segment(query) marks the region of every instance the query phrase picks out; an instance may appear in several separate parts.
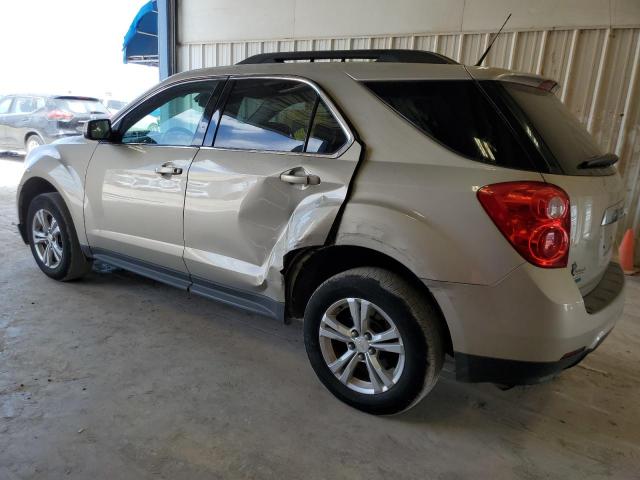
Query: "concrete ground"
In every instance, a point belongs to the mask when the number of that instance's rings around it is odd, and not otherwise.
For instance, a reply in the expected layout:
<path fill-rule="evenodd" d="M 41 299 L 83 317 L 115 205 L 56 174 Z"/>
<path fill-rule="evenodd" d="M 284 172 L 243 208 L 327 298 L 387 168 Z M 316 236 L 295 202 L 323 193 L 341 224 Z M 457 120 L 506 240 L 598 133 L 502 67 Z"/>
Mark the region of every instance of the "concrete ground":
<path fill-rule="evenodd" d="M 0 479 L 80 479 L 315 478 L 526 479 L 549 478 L 640 478 L 640 280 L 629 279 L 625 316 L 604 344 L 581 364 L 547 384 L 501 391 L 491 385 L 471 385 L 454 382 L 449 373 L 420 405 L 404 415 L 383 418 L 366 415 L 337 402 L 318 382 L 306 359 L 300 324 L 288 326 L 209 301 L 125 272 L 95 273 L 79 282 L 58 283 L 42 275 L 16 231 L 14 197 L 23 159 L 0 157 L 0 432 Z"/>

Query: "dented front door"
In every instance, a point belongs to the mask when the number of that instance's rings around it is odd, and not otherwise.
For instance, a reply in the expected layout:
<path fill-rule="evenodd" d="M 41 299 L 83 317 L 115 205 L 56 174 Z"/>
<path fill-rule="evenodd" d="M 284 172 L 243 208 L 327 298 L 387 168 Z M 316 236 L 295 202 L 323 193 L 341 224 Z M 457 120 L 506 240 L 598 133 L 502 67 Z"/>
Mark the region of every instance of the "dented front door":
<path fill-rule="evenodd" d="M 303 246 L 322 245 L 345 198 L 348 186 L 359 159 L 361 148 L 356 141 L 337 158 L 297 153 L 282 153 L 228 150 L 202 147 L 194 159 L 189 174 L 184 216 L 185 262 L 195 282 L 201 279 L 267 295 L 277 301 L 283 301 L 283 289 L 281 275 L 283 257 L 286 252 Z"/>

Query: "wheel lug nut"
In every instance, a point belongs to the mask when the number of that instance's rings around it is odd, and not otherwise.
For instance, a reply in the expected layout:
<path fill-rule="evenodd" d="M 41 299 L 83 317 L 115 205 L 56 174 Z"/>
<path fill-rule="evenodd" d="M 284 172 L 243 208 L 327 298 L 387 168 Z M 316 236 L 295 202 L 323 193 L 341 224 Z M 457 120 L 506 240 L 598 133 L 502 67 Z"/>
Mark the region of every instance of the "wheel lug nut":
<path fill-rule="evenodd" d="M 355 344 L 351 342 L 349 342 L 348 345 L 349 350 L 351 350 L 355 349 Z"/>
<path fill-rule="evenodd" d="M 374 354 L 376 353 L 376 349 L 373 347 L 369 347 L 368 352 L 368 353 L 373 355 Z"/>
<path fill-rule="evenodd" d="M 351 336 L 354 338 L 359 336 L 358 332 L 355 329 L 351 331 Z"/>
<path fill-rule="evenodd" d="M 364 353 L 359 353 L 358 356 L 359 360 L 364 360 L 365 356 Z"/>
<path fill-rule="evenodd" d="M 364 336 L 365 336 L 366 340 L 370 341 L 372 339 L 372 335 L 368 332 L 366 332 Z"/>

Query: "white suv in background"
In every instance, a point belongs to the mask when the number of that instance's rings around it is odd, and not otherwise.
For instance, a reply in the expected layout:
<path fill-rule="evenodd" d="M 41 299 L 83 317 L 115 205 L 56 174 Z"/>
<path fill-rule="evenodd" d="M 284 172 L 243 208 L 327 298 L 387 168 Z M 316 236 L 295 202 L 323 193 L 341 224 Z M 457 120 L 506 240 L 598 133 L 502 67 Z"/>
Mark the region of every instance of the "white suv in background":
<path fill-rule="evenodd" d="M 87 274 L 94 258 L 222 302 L 279 319 L 303 318 L 306 350 L 316 374 L 333 395 L 355 407 L 376 414 L 396 413 L 412 406 L 435 385 L 446 353 L 453 356 L 458 380 L 510 384 L 535 383 L 579 362 L 608 335 L 623 310 L 623 274 L 611 260 L 617 220 L 622 212 L 622 187 L 613 156 L 605 154 L 554 95 L 555 81 L 493 68 L 468 67 L 429 51 L 373 51 L 271 53 L 249 58 L 240 65 L 187 72 L 169 78 L 118 113 L 113 120 L 88 121 L 84 137 L 37 148 L 29 156 L 18 194 L 19 228 L 44 274 L 65 281 Z M 158 119 L 154 129 L 144 127 L 148 114 Z"/>

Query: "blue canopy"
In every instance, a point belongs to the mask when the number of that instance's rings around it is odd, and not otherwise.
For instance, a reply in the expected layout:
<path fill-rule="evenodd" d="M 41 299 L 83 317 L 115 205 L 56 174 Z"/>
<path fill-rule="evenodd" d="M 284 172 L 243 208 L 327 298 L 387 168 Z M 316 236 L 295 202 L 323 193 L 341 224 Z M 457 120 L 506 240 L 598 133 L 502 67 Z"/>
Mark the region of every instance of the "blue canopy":
<path fill-rule="evenodd" d="M 132 63 L 158 66 L 158 12 L 156 0 L 152 0 L 143 5 L 133 20 L 129 29 L 124 38 L 123 49 L 123 59 L 124 63 Z"/>

